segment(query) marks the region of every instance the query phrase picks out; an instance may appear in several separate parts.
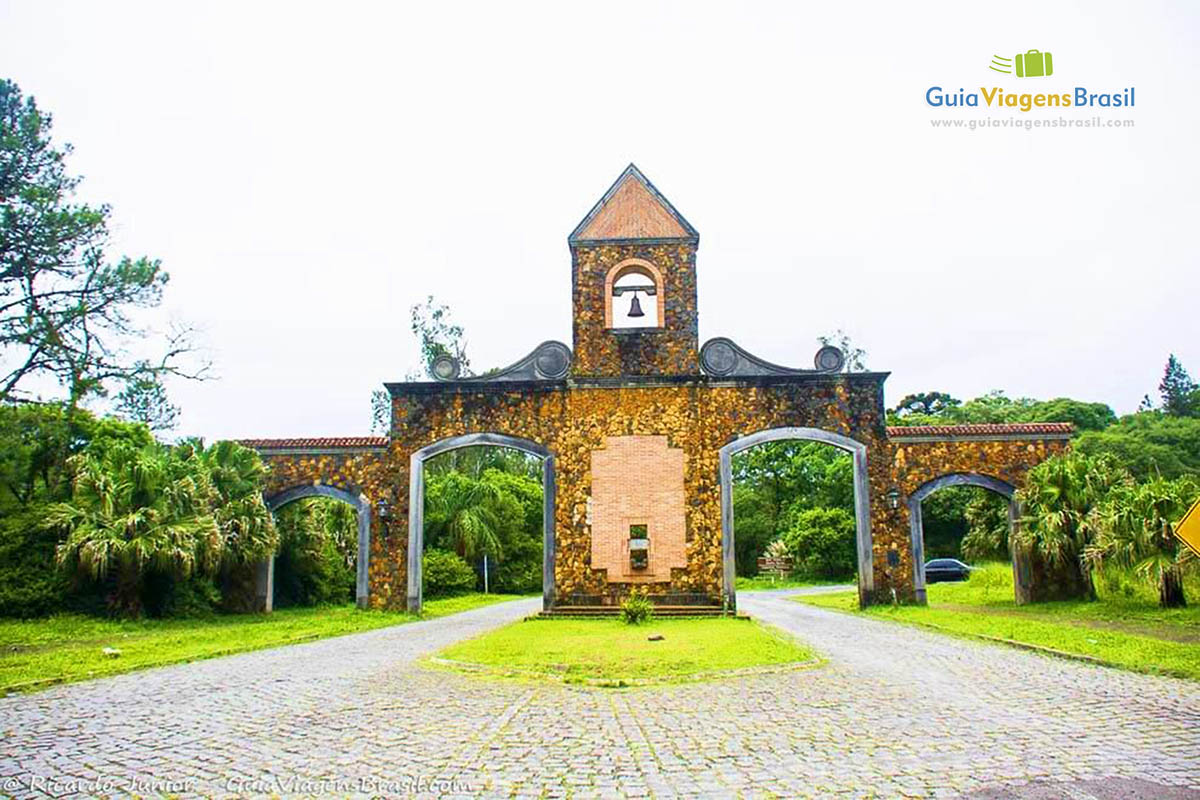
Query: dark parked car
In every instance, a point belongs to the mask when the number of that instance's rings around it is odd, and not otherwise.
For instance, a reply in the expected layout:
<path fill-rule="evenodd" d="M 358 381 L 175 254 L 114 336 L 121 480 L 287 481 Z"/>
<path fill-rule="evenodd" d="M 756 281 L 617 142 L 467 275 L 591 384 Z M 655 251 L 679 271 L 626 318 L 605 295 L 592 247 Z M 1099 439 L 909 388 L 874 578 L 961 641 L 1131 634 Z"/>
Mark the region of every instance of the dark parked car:
<path fill-rule="evenodd" d="M 925 566 L 926 583 L 957 581 L 967 580 L 970 576 L 971 567 L 963 562 L 949 558 L 940 558 L 928 561 Z"/>

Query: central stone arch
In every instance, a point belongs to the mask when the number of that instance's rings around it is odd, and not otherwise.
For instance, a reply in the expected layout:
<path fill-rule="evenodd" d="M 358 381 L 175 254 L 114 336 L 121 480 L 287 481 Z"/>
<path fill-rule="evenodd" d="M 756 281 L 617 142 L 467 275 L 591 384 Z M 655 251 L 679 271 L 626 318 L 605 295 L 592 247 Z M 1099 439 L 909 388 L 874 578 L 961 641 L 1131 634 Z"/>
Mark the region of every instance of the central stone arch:
<path fill-rule="evenodd" d="M 334 486 L 319 484 L 297 486 L 283 490 L 263 499 L 271 513 L 291 502 L 308 497 L 326 497 L 344 502 L 355 509 L 357 516 L 356 605 L 363 609 L 367 608 L 369 592 L 369 569 L 371 506 L 366 497 Z M 270 611 L 273 605 L 274 561 L 273 557 L 260 566 L 256 586 L 257 602 L 265 611 Z"/>
<path fill-rule="evenodd" d="M 1019 509 L 1014 499 L 1016 487 L 1004 480 L 981 473 L 962 472 L 944 475 L 926 482 L 909 495 L 908 505 L 913 562 L 914 585 L 917 602 L 923 604 L 927 602 L 923 532 L 922 502 L 925 498 L 942 489 L 953 486 L 972 486 L 986 489 L 1002 496 L 1008 500 L 1010 556 L 1012 556 L 1011 536 L 1019 516 Z M 1015 592 L 1019 603 L 1025 595 L 1030 578 L 1027 565 L 1023 565 L 1021 558 L 1012 557 Z"/>
<path fill-rule="evenodd" d="M 550 610 L 554 600 L 554 574 L 555 552 L 554 520 L 555 508 L 555 463 L 553 451 L 531 440 L 497 433 L 475 433 L 445 438 L 413 452 L 410 459 L 408 548 L 407 553 L 407 608 L 410 613 L 419 613 L 423 604 L 422 571 L 424 508 L 424 462 L 436 455 L 456 449 L 475 446 L 491 446 L 515 449 L 541 458 L 543 482 L 543 609 Z"/>
<path fill-rule="evenodd" d="M 732 488 L 732 455 L 763 443 L 785 440 L 803 440 L 820 442 L 834 446 L 851 453 L 853 457 L 856 534 L 860 602 L 865 605 L 865 599 L 874 588 L 872 539 L 870 523 L 870 503 L 866 445 L 852 438 L 822 429 L 803 427 L 778 427 L 764 430 L 736 439 L 719 450 L 719 473 L 722 530 L 724 599 L 727 608 L 736 609 L 736 569 Z"/>

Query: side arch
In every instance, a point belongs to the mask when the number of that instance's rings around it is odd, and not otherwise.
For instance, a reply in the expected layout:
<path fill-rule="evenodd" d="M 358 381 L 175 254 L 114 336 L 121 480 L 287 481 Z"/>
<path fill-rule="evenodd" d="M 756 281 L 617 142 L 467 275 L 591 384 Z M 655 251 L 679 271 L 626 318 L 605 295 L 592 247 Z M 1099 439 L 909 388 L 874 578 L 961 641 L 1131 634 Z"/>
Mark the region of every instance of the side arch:
<path fill-rule="evenodd" d="M 371 507 L 367 498 L 361 493 L 356 495 L 344 489 L 321 484 L 312 484 L 292 487 L 275 493 L 263 499 L 271 513 L 293 501 L 309 497 L 325 497 L 335 499 L 346 503 L 355 509 L 357 517 L 356 604 L 359 608 L 367 608 L 369 592 L 369 570 Z M 267 611 L 271 611 L 274 579 L 274 556 L 260 567 L 256 586 L 256 599 L 260 607 Z"/>
<path fill-rule="evenodd" d="M 834 446 L 851 453 L 853 457 L 857 558 L 858 564 L 860 602 L 865 603 L 865 599 L 873 589 L 873 559 L 867 462 L 867 445 L 852 438 L 826 430 L 804 427 L 779 427 L 760 431 L 737 439 L 725 445 L 719 452 L 719 476 L 721 507 L 724 586 L 725 604 L 731 609 L 736 608 L 736 570 L 732 489 L 732 455 L 763 443 L 784 440 L 816 441 Z"/>
<path fill-rule="evenodd" d="M 926 482 L 910 494 L 907 502 L 910 522 L 910 532 L 913 561 L 914 587 L 917 602 L 923 604 L 927 602 L 923 532 L 922 502 L 925 498 L 942 489 L 953 486 L 973 486 L 986 489 L 1004 497 L 1009 501 L 1009 525 L 1011 550 L 1011 534 L 1020 512 L 1014 499 L 1016 487 L 1007 481 L 986 474 L 971 472 L 959 472 L 944 475 Z M 1014 584 L 1019 603 L 1024 588 L 1029 584 L 1029 576 L 1022 573 L 1018 558 L 1013 558 Z"/>
<path fill-rule="evenodd" d="M 413 452 L 410 458 L 408 554 L 407 561 L 407 608 L 410 613 L 419 613 L 423 603 L 422 580 L 422 566 L 425 486 L 424 481 L 424 464 L 426 460 L 444 452 L 474 446 L 494 446 L 515 449 L 541 458 L 543 479 L 543 606 L 547 611 L 552 607 L 554 596 L 554 568 L 555 546 L 554 524 L 555 502 L 555 461 L 553 452 L 544 446 L 531 440 L 495 433 L 475 433 L 446 438 Z"/>

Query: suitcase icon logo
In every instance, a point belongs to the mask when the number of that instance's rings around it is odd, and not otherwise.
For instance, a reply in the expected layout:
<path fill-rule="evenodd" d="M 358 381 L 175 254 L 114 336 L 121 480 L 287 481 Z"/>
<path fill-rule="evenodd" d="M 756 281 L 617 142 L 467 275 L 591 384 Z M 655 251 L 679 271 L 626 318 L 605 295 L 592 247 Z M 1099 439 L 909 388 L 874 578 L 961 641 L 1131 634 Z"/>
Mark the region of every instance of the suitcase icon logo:
<path fill-rule="evenodd" d="M 1045 77 L 1053 74 L 1053 67 L 1052 54 L 1048 52 L 1042 52 L 1035 49 L 1031 49 L 1025 53 L 1016 55 L 1015 58 L 1010 58 L 994 55 L 990 67 L 993 71 L 1009 74 L 1015 73 L 1017 77 Z"/>

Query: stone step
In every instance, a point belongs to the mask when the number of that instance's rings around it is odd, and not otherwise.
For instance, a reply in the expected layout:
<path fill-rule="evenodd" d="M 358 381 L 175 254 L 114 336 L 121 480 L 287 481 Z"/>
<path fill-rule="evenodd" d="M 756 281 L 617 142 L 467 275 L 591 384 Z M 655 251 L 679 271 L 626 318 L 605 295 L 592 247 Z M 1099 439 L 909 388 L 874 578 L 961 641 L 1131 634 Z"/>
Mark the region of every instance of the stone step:
<path fill-rule="evenodd" d="M 669 617 L 710 617 L 735 616 L 719 606 L 656 606 L 653 611 L 653 615 L 658 618 Z M 551 618 L 568 617 L 613 617 L 618 615 L 620 611 L 619 606 L 602 606 L 568 606 L 555 608 L 549 611 L 543 611 L 538 616 Z"/>

